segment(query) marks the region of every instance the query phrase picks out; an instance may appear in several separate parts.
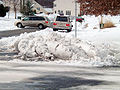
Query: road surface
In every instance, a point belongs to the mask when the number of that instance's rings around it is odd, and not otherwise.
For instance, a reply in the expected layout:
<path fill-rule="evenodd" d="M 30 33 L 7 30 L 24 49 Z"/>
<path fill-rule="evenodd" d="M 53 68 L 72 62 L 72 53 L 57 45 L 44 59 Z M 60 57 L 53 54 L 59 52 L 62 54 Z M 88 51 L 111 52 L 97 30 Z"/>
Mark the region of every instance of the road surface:
<path fill-rule="evenodd" d="M 4 31 L 0 31 L 0 38 L 4 37 L 15 36 L 20 35 L 22 33 L 26 33 L 24 32 L 28 33 L 38 31 L 40 30 L 37 28 L 23 28 L 25 29 L 20 29 L 12 30 Z"/>
<path fill-rule="evenodd" d="M 120 67 L 110 67 L 98 68 L 88 67 L 72 66 L 64 65 L 50 64 L 46 64 L 38 62 L 22 62 L 4 61 L 0 61 L 0 90 L 120 90 Z"/>

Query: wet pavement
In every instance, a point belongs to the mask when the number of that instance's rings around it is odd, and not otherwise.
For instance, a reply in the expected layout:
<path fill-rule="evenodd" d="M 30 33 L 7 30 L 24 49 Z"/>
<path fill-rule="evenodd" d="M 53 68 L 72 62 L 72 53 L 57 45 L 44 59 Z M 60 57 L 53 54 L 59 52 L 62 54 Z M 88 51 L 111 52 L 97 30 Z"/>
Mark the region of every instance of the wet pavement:
<path fill-rule="evenodd" d="M 0 31 L 0 38 L 5 37 L 16 36 L 26 32 L 27 33 L 38 31 L 41 31 L 37 28 L 25 28 L 21 29 L 12 30 L 4 31 Z"/>
<path fill-rule="evenodd" d="M 50 64 L 46 64 L 38 62 L 20 62 L 8 61 L 0 61 L 0 90 L 120 90 L 120 67 L 103 67 L 99 68 L 95 67 L 86 67 L 74 66 L 64 65 Z"/>

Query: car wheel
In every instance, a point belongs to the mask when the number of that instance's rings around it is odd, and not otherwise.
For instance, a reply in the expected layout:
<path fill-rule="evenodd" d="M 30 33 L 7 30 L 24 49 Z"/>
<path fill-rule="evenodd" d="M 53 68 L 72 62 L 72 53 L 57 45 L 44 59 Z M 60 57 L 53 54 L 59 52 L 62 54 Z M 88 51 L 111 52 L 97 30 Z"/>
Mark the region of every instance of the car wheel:
<path fill-rule="evenodd" d="M 19 28 L 24 28 L 24 26 L 20 23 L 18 23 L 17 26 Z"/>
<path fill-rule="evenodd" d="M 39 29 L 44 29 L 44 25 L 40 24 L 38 26 Z"/>
<path fill-rule="evenodd" d="M 53 29 L 53 31 L 58 31 L 58 29 Z"/>
<path fill-rule="evenodd" d="M 67 32 L 71 32 L 71 29 L 68 29 Z"/>

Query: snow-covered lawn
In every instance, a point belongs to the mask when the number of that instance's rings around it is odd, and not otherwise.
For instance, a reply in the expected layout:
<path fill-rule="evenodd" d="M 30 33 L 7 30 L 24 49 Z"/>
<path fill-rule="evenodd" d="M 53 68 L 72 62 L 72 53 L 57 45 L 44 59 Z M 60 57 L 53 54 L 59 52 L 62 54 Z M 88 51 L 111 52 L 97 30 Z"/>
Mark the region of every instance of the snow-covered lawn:
<path fill-rule="evenodd" d="M 17 29 L 18 29 L 14 24 L 17 19 L 14 19 L 14 13 L 10 13 L 9 19 L 7 14 L 5 17 L 0 17 L 0 31 L 12 30 Z M 21 14 L 18 13 L 17 15 L 19 16 Z"/>
<path fill-rule="evenodd" d="M 74 28 L 73 26 L 73 31 L 69 33 L 63 32 L 53 32 L 51 28 L 48 28 L 44 30 L 31 33 L 27 34 L 27 33 L 22 34 L 19 36 L 6 38 L 0 39 L 0 51 L 1 51 L 6 48 L 9 51 L 15 51 L 19 52 L 19 55 L 21 59 L 28 60 L 33 60 L 37 61 L 46 60 L 54 63 L 70 64 L 75 65 L 91 66 L 115 65 L 119 65 L 120 63 L 120 27 L 119 18 L 120 16 L 109 16 L 104 20 L 108 20 L 108 19 L 115 23 L 116 27 L 104 29 L 99 29 L 99 23 L 100 17 L 88 16 L 84 16 L 85 20 L 86 21 L 82 24 L 78 22 L 77 38 L 74 37 Z M 9 31 L 11 27 L 13 29 L 17 28 L 11 25 L 13 23 L 8 23 L 5 18 L 3 21 L 4 22 L 11 26 L 5 27 L 6 24 L 3 25 L 2 30 L 5 28 L 6 31 L 8 27 Z M 13 19 L 8 19 L 12 22 L 15 20 Z M 74 25 L 74 20 L 73 23 Z M 1 24 L 0 27 L 1 29 Z"/>

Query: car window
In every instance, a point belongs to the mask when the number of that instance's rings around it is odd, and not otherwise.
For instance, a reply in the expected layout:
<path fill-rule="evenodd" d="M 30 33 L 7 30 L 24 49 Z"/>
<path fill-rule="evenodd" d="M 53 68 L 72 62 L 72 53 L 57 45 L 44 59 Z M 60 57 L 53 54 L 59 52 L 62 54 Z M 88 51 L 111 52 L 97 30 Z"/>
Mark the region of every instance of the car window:
<path fill-rule="evenodd" d="M 49 21 L 51 20 L 47 17 L 46 16 L 47 21 Z"/>
<path fill-rule="evenodd" d="M 29 17 L 29 20 L 37 21 L 40 20 L 45 20 L 45 18 L 43 17 Z"/>
<path fill-rule="evenodd" d="M 29 17 L 29 20 L 34 20 L 34 17 Z"/>
<path fill-rule="evenodd" d="M 29 20 L 29 17 L 26 17 L 22 20 L 27 21 Z"/>
<path fill-rule="evenodd" d="M 37 20 L 41 20 L 41 21 L 46 19 L 43 17 L 37 17 L 36 16 Z"/>
<path fill-rule="evenodd" d="M 57 16 L 56 21 L 60 21 L 67 22 L 68 20 L 68 18 L 67 17 L 63 17 Z"/>

